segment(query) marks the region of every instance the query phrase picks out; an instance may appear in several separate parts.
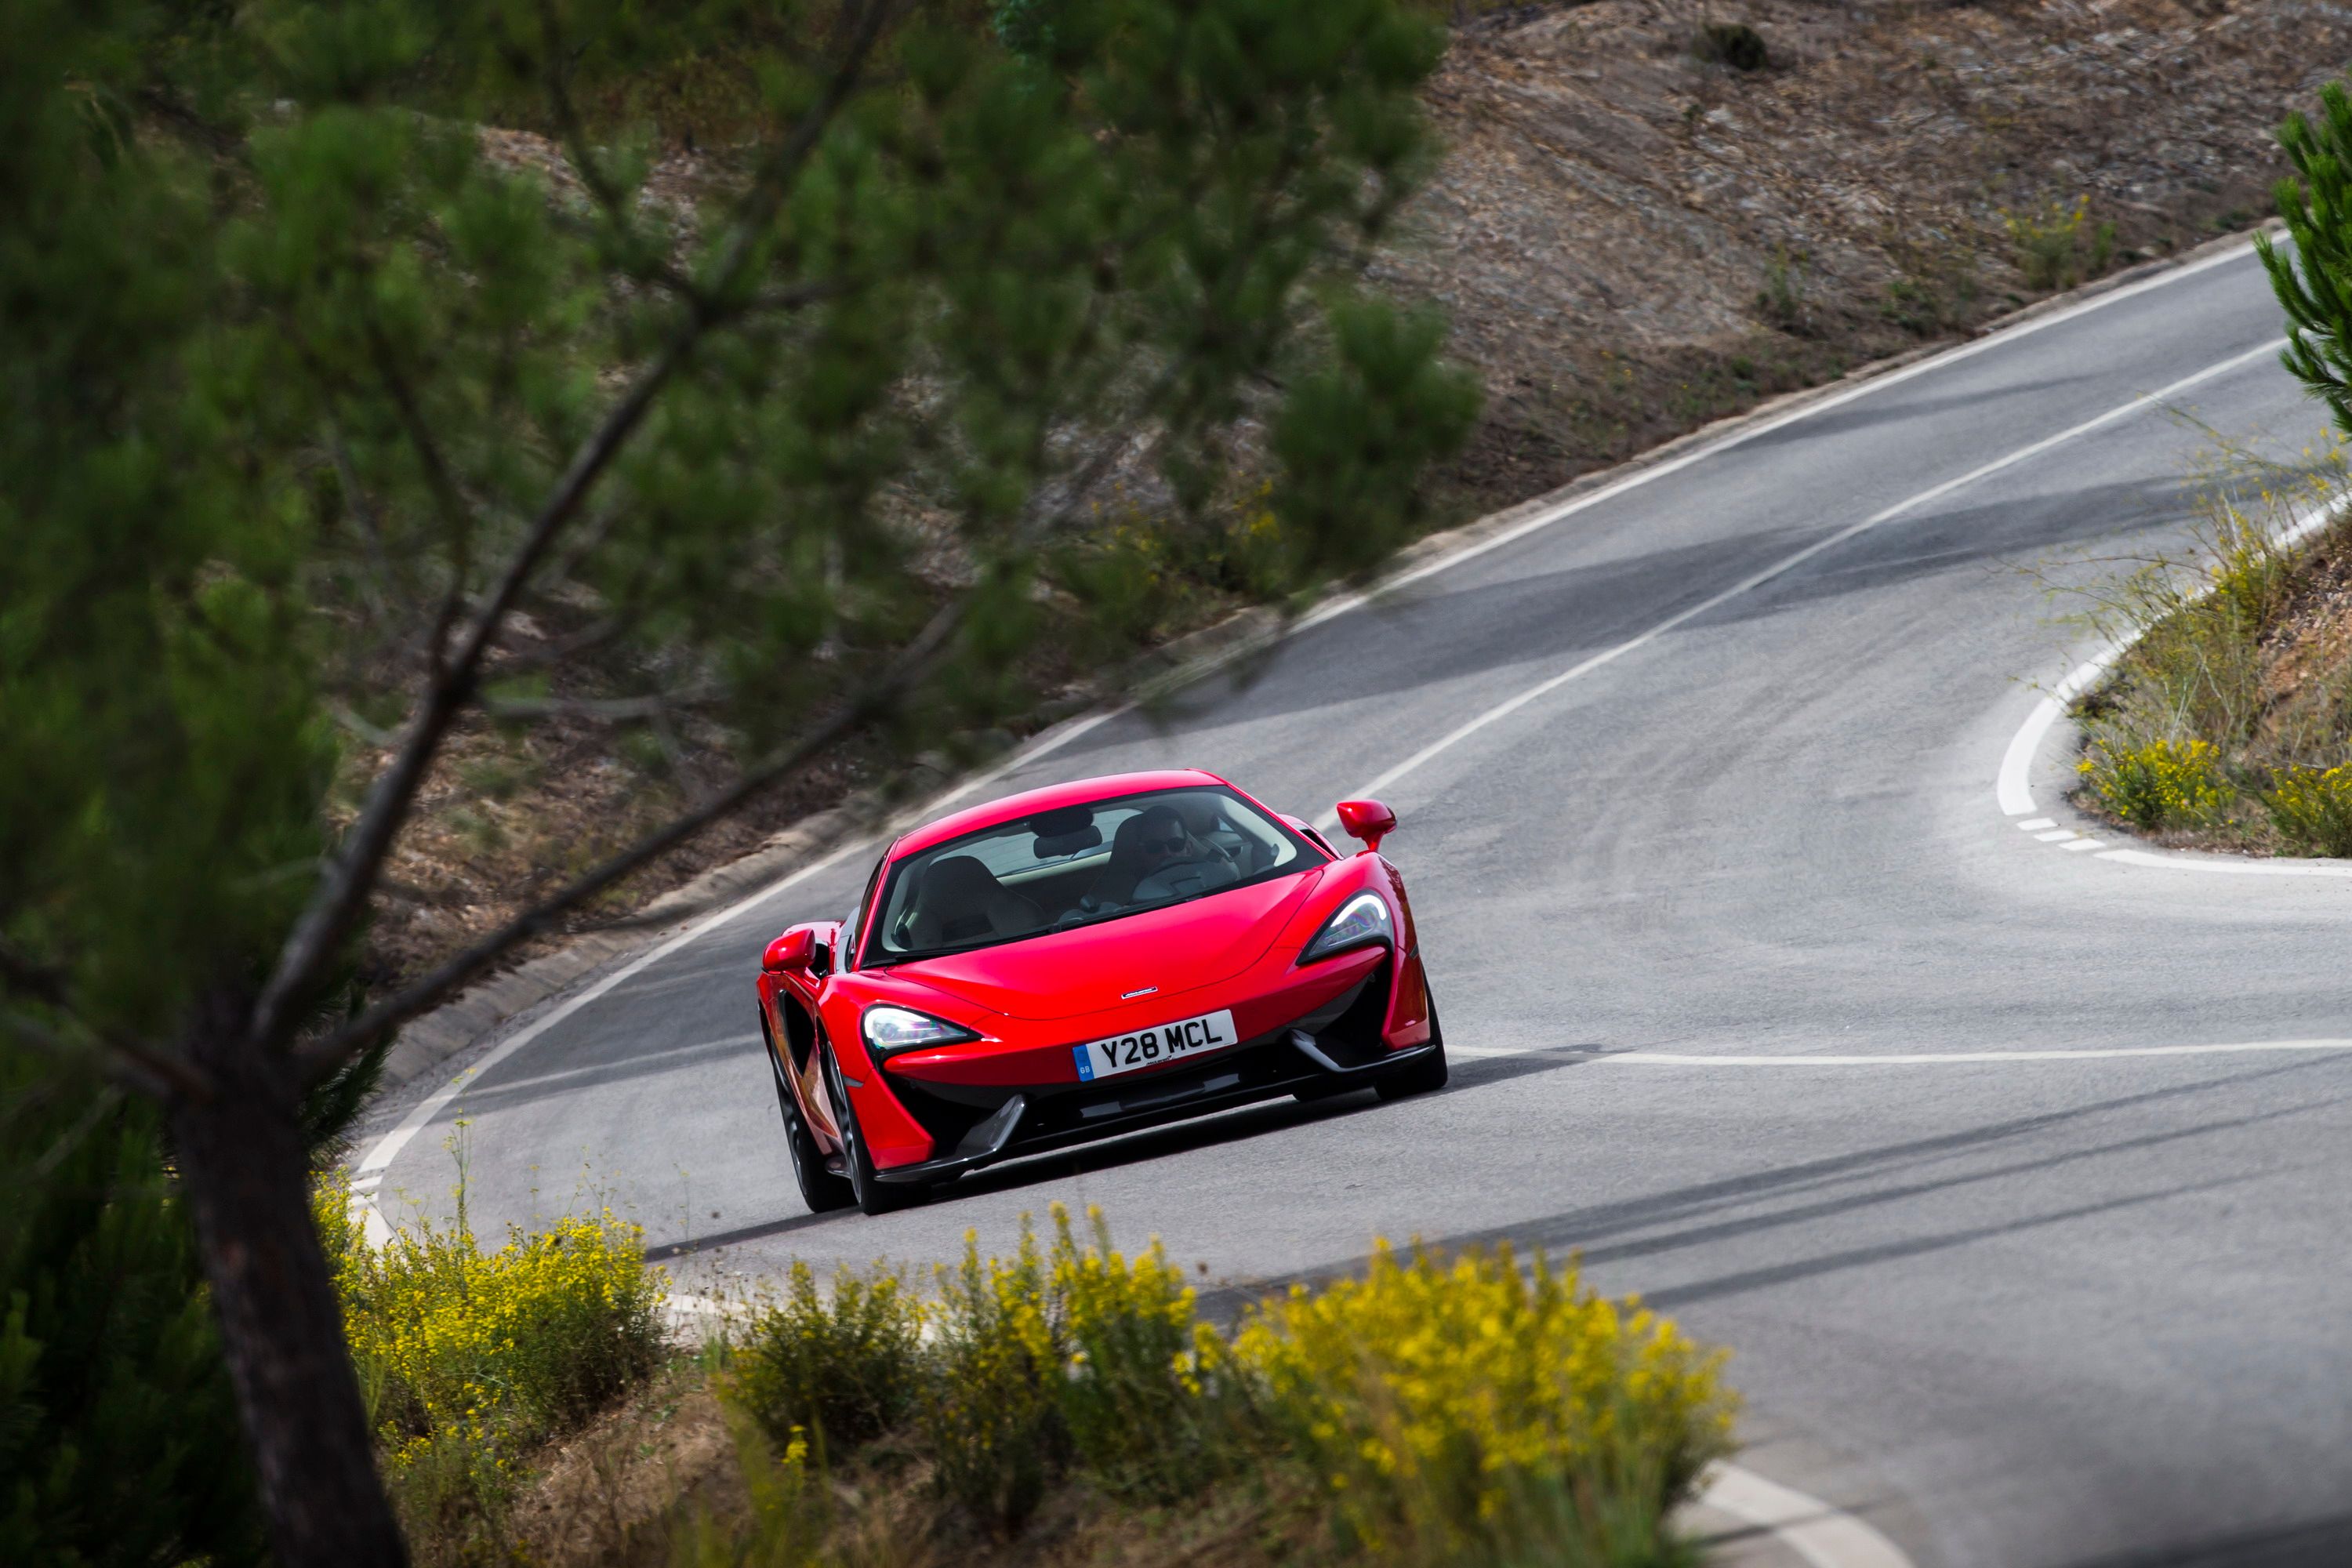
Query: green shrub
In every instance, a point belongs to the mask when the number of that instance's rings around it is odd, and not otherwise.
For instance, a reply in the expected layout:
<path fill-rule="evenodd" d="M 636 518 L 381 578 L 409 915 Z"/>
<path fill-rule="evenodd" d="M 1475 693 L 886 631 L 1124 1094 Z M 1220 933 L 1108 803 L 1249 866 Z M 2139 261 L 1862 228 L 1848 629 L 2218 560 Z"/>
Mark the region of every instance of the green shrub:
<path fill-rule="evenodd" d="M 1213 1329 L 1193 1319 L 1194 1295 L 1157 1240 L 1131 1262 L 1113 1247 L 1100 1210 L 1089 1208 L 1090 1245 L 1078 1246 L 1066 1211 L 1056 1204 L 1050 1282 L 1070 1351 L 1069 1372 L 1058 1387 L 1075 1458 L 1115 1489 L 1171 1500 L 1199 1487 L 1238 1459 L 1238 1414 L 1222 1374 L 1223 1342 Z"/>
<path fill-rule="evenodd" d="M 2282 837 L 2303 853 L 2331 857 L 2352 857 L 2352 763 L 2322 771 L 2315 768 L 2279 769 L 2261 800 Z"/>
<path fill-rule="evenodd" d="M 1809 323 L 1803 278 L 1808 257 L 1780 246 L 1767 263 L 1763 284 L 1755 299 L 1758 310 L 1771 324 L 1788 332 L 1801 334 Z"/>
<path fill-rule="evenodd" d="M 2088 195 L 2082 195 L 2072 205 L 2053 199 L 2038 211 L 2002 214 L 2018 266 L 2028 285 L 2036 289 L 2056 289 L 2072 286 L 2081 276 L 2080 254 L 2088 208 Z M 2105 244 L 2112 248 L 2112 229 L 2107 230 Z"/>
<path fill-rule="evenodd" d="M 1363 1279 L 1340 1282 L 1316 1295 L 1299 1287 L 1246 1324 L 1233 1346 L 1238 1364 L 1261 1380 L 1272 1412 L 1328 1492 L 1338 1521 L 1354 1544 L 1384 1557 L 1417 1563 L 1657 1563 L 1673 1556 L 1664 1521 L 1706 1463 L 1727 1450 L 1734 1402 L 1721 1386 L 1719 1357 L 1700 1352 L 1667 1321 L 1594 1296 L 1571 1268 L 1554 1272 L 1541 1258 L 1526 1272 L 1507 1247 L 1443 1262 L 1420 1250 L 1406 1263 L 1381 1246 Z"/>
<path fill-rule="evenodd" d="M 1735 1400 L 1721 1384 L 1720 1362 L 1636 1304 L 1601 1300 L 1570 1269 L 1522 1268 L 1507 1248 L 1442 1263 L 1419 1251 L 1406 1263 L 1381 1245 L 1366 1277 L 1267 1304 L 1231 1339 L 1194 1317 L 1194 1294 L 1157 1242 L 1131 1258 L 1115 1250 L 1099 1211 L 1089 1210 L 1085 1240 L 1058 1205 L 1045 1255 L 1026 1223 L 1013 1258 L 983 1258 L 968 1233 L 961 1264 L 937 1270 L 940 1300 L 918 1315 L 888 1270 L 838 1275 L 828 1302 L 807 1269 L 795 1269 L 791 1293 L 734 1352 L 738 1380 L 728 1405 L 751 1500 L 748 1510 L 688 1511 L 671 1538 L 674 1568 L 903 1563 L 912 1521 L 888 1478 L 836 1441 L 832 1462 L 854 1468 L 829 1479 L 815 1435 L 887 1428 L 876 1412 L 896 1395 L 854 1398 L 848 1416 L 827 1409 L 824 1385 L 898 1389 L 912 1378 L 938 1494 L 953 1510 L 999 1530 L 1018 1531 L 1065 1470 L 1081 1470 L 1106 1493 L 1164 1504 L 1212 1479 L 1250 1475 L 1260 1484 L 1215 1495 L 1240 1527 L 1295 1532 L 1304 1502 L 1332 1522 L 1334 1559 L 1505 1568 L 1684 1568 L 1696 1558 L 1668 1522 L 1706 1462 L 1727 1451 Z"/>
<path fill-rule="evenodd" d="M 2216 749 L 2210 742 L 2159 740 L 2134 747 L 2096 741 L 2077 768 L 2098 801 L 2111 813 L 2147 832 L 2213 821 L 2235 798 L 2235 793 L 2219 773 Z"/>
<path fill-rule="evenodd" d="M 503 1247 L 485 1252 L 461 1216 L 454 1227 L 398 1234 L 380 1250 L 362 1245 L 349 1216 L 347 1189 L 328 1182 L 315 1205 L 343 1303 L 347 1337 L 379 1431 L 388 1479 L 425 1556 L 465 1555 L 477 1533 L 497 1534 L 518 1476 L 515 1462 L 527 1448 L 584 1421 L 654 1368 L 661 1352 L 665 1275 L 644 1265 L 640 1230 L 610 1216 L 562 1221 L 541 1234 L 511 1228 Z"/>
<path fill-rule="evenodd" d="M 1744 23 L 1710 22 L 1703 25 L 1693 38 L 1692 53 L 1701 60 L 1723 64 L 1743 72 L 1758 71 L 1769 62 L 1765 41 L 1752 26 Z"/>
<path fill-rule="evenodd" d="M 1020 1247 L 1012 1260 L 980 1258 L 975 1232 L 968 1232 L 961 1265 L 939 1268 L 938 1334 L 922 1418 L 940 1491 L 982 1521 L 1011 1531 L 1025 1521 L 1070 1457 L 1068 1436 L 1057 1395 L 1068 1356 L 1034 1236 L 1024 1222 Z"/>
<path fill-rule="evenodd" d="M 829 1300 L 820 1295 L 814 1274 L 804 1262 L 792 1265 L 785 1300 L 756 1319 L 737 1355 L 730 1394 L 779 1447 L 788 1447 L 798 1432 L 810 1435 L 820 1456 L 845 1456 L 894 1427 L 911 1414 L 919 1390 L 921 1311 L 896 1275 L 879 1267 L 863 1278 L 845 1268 L 835 1272 Z"/>

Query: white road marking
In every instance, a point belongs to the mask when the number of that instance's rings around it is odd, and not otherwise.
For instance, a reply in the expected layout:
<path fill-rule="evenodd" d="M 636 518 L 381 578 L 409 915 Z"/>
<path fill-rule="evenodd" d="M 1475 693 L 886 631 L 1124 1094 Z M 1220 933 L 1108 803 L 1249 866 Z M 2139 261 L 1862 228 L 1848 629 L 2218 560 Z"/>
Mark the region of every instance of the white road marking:
<path fill-rule="evenodd" d="M 2078 852 L 2089 850 L 2096 850 L 2102 847 L 2101 841 L 2086 837 L 2079 838 L 2062 847 L 2067 852 Z"/>
<path fill-rule="evenodd" d="M 1704 459 L 1845 404 L 2170 283 L 2243 258 L 2253 250 L 2250 242 L 2079 302 L 1864 382 L 1847 391 L 1801 406 L 1657 464 L 1535 515 L 1496 534 L 1442 555 L 1360 592 L 1338 595 L 1301 618 L 1295 629 L 1303 630 L 1349 612 L 1380 596 L 1473 559 L 1653 481 L 1675 474 Z"/>
<path fill-rule="evenodd" d="M 1568 683 L 1645 646 L 1678 627 L 1784 574 L 1817 556 L 1903 514 L 2164 401 L 2200 384 L 2278 352 L 2286 342 L 2283 337 L 2209 365 L 2074 426 L 1914 494 L 1789 555 L 1628 639 L 1591 656 L 1483 711 L 1410 755 L 1352 793 L 1359 797 L 1373 795 L 1471 736 Z M 1327 811 L 1316 823 L 1324 832 L 1337 826 L 1336 811 Z"/>
<path fill-rule="evenodd" d="M 2352 878 L 2352 864 L 2294 859 L 2251 859 L 2214 854 L 2163 854 L 2131 848 L 2108 848 L 2098 858 L 2132 865 L 2212 873 L 2338 879 Z"/>
<path fill-rule="evenodd" d="M 1522 1048 L 1448 1047 L 1448 1057 L 1468 1058 L 1512 1058 L 1549 1053 L 1575 1057 L 1591 1065 L 1682 1066 L 1754 1068 L 1895 1067 L 2194 1057 L 2271 1053 L 2322 1053 L 2352 1051 L 2352 1037 L 2317 1037 L 2304 1039 L 2108 1047 L 2021 1048 L 1948 1052 L 1797 1053 L 1685 1053 L 1639 1049 L 1617 1051 L 1538 1047 Z"/>
<path fill-rule="evenodd" d="M 2040 833 L 2035 836 L 2040 842 L 2058 842 L 2074 838 L 2076 836 L 2073 829 L 2058 829 L 2053 831 Z"/>
<path fill-rule="evenodd" d="M 1718 1463 L 1705 1477 L 1699 1502 L 1768 1531 L 1814 1568 L 1913 1568 L 1912 1560 L 1888 1538 L 1853 1514 L 1736 1465 Z"/>
<path fill-rule="evenodd" d="M 2045 816 L 2034 818 L 2016 824 L 2019 828 L 2031 832 L 2036 832 L 2053 827 L 2054 824 L 2053 819 Z"/>

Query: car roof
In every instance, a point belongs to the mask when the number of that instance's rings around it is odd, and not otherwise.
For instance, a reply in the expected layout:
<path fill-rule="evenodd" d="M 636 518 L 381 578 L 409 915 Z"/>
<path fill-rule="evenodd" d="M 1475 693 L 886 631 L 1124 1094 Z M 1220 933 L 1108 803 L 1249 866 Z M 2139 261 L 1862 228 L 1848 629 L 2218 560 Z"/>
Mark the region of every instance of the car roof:
<path fill-rule="evenodd" d="M 1226 780 L 1202 770 L 1180 769 L 1107 775 L 1042 787 L 954 813 L 910 831 L 893 846 L 889 857 L 894 861 L 972 832 L 1045 811 L 1152 790 L 1226 785 Z"/>

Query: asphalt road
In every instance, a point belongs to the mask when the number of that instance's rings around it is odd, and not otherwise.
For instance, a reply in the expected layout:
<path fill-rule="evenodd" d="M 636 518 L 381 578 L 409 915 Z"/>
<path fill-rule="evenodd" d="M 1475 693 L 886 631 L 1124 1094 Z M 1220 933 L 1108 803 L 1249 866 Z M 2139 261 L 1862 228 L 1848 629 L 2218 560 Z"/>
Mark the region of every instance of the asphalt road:
<path fill-rule="evenodd" d="M 1116 716 L 1011 772 L 988 792 L 1150 765 L 1201 765 L 1307 817 L 1454 735 L 1380 791 L 1402 819 L 1387 852 L 1406 870 L 1456 1059 L 1452 1088 L 1423 1101 L 1267 1106 L 982 1174 L 929 1206 L 880 1220 L 806 1215 L 792 1186 L 756 1035 L 751 980 L 761 944 L 788 921 L 840 913 L 871 859 L 849 856 L 632 974 L 493 1066 L 398 1154 L 383 1188 L 388 1212 L 446 1211 L 459 1117 L 478 1227 L 607 1202 L 641 1221 L 682 1274 L 772 1274 L 790 1259 L 945 1258 L 971 1226 L 993 1247 L 1051 1201 L 1102 1205 L 1121 1238 L 1160 1237 L 1234 1285 L 1349 1267 L 1378 1236 L 1577 1249 L 1602 1289 L 1637 1292 L 1733 1353 L 1753 1468 L 1860 1513 L 1926 1566 L 2352 1563 L 2352 1050 L 2021 1056 L 2352 1037 L 2351 880 L 2216 875 L 2060 852 L 2001 815 L 1992 783 L 2010 736 L 2089 640 L 2049 591 L 2178 540 L 2217 436 L 2286 457 L 2317 437 L 2322 417 L 2261 348 L 2281 327 L 2259 267 L 2244 254 L 2021 334 L 2007 335 L 1756 433 L 1303 631 L 1246 687 L 1219 677 L 1160 720 Z M 2041 809 L 2062 821 L 2056 739 L 2039 766 Z M 2167 400 L 2067 434 L 2136 398 L 2210 370 Z"/>

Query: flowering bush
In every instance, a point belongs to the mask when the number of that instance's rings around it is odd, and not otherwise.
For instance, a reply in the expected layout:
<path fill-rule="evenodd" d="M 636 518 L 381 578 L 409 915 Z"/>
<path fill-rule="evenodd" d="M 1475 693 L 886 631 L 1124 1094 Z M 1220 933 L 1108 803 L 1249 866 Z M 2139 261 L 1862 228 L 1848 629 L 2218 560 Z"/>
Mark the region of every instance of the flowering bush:
<path fill-rule="evenodd" d="M 1067 1456 L 1067 1438 L 1056 1399 L 1066 1352 L 1048 1293 L 1046 1269 L 1025 1224 L 1019 1248 L 1011 1261 L 979 1255 L 976 1233 L 967 1232 L 965 1255 L 959 1268 L 939 1268 L 938 1331 L 923 1416 L 941 1490 L 981 1518 L 1009 1530 L 1018 1528 L 1034 1509 Z"/>
<path fill-rule="evenodd" d="M 640 1229 L 610 1215 L 561 1221 L 541 1234 L 511 1228 L 503 1247 L 485 1252 L 467 1225 L 398 1234 L 381 1250 L 365 1247 L 349 1214 L 346 1186 L 323 1184 L 314 1210 L 342 1300 L 348 1341 L 383 1441 L 386 1471 L 415 1525 L 445 1526 L 499 1515 L 520 1450 L 584 1420 L 654 1367 L 660 1352 L 665 1274 L 644 1264 Z"/>
<path fill-rule="evenodd" d="M 880 1268 L 863 1277 L 845 1268 L 835 1272 L 829 1299 L 820 1295 L 814 1275 L 805 1262 L 792 1265 L 785 1299 L 755 1320 L 739 1355 L 730 1392 L 772 1442 L 787 1449 L 797 1436 L 814 1436 L 820 1456 L 847 1453 L 898 1425 L 912 1410 L 920 1374 L 921 1310 L 896 1275 Z"/>
<path fill-rule="evenodd" d="M 2096 742 L 2077 766 L 2097 800 L 2115 815 L 2146 831 L 2209 821 L 2219 816 L 2235 798 L 2235 792 L 2221 774 L 2216 750 L 2210 742 L 2158 740 L 2135 747 Z"/>
<path fill-rule="evenodd" d="M 1076 1458 L 1115 1488 L 1172 1498 L 1207 1479 L 1231 1458 L 1229 1382 L 1220 1378 L 1225 1344 L 1214 1329 L 1193 1319 L 1194 1294 L 1156 1238 L 1143 1254 L 1130 1261 L 1114 1248 L 1099 1209 L 1087 1210 L 1094 1238 L 1083 1248 L 1076 1240 L 1067 1211 L 1056 1204 L 1049 1279 L 1069 1356 L 1059 1395 Z"/>
<path fill-rule="evenodd" d="M 2263 794 L 2263 803 L 2275 828 L 2290 844 L 2305 853 L 2336 857 L 2352 857 L 2352 763 L 2324 771 L 2309 767 L 2283 769 L 2273 773 L 2271 787 Z"/>
<path fill-rule="evenodd" d="M 1263 1381 L 1273 1408 L 1334 1498 L 1341 1521 L 1364 1546 L 1416 1561 L 1494 1561 L 1543 1554 L 1542 1537 L 1574 1530 L 1591 1562 L 1625 1562 L 1616 1537 L 1630 1532 L 1656 1551 L 1666 1514 L 1706 1462 L 1727 1449 L 1734 1401 L 1720 1384 L 1720 1357 L 1700 1352 L 1671 1324 L 1630 1303 L 1622 1308 L 1583 1289 L 1575 1269 L 1522 1268 L 1508 1247 L 1444 1262 L 1418 1249 L 1408 1262 L 1381 1246 L 1364 1279 L 1339 1282 L 1316 1295 L 1300 1286 L 1247 1324 L 1233 1344 L 1236 1360 Z M 1564 1542 L 1546 1561 L 1574 1561 Z"/>

